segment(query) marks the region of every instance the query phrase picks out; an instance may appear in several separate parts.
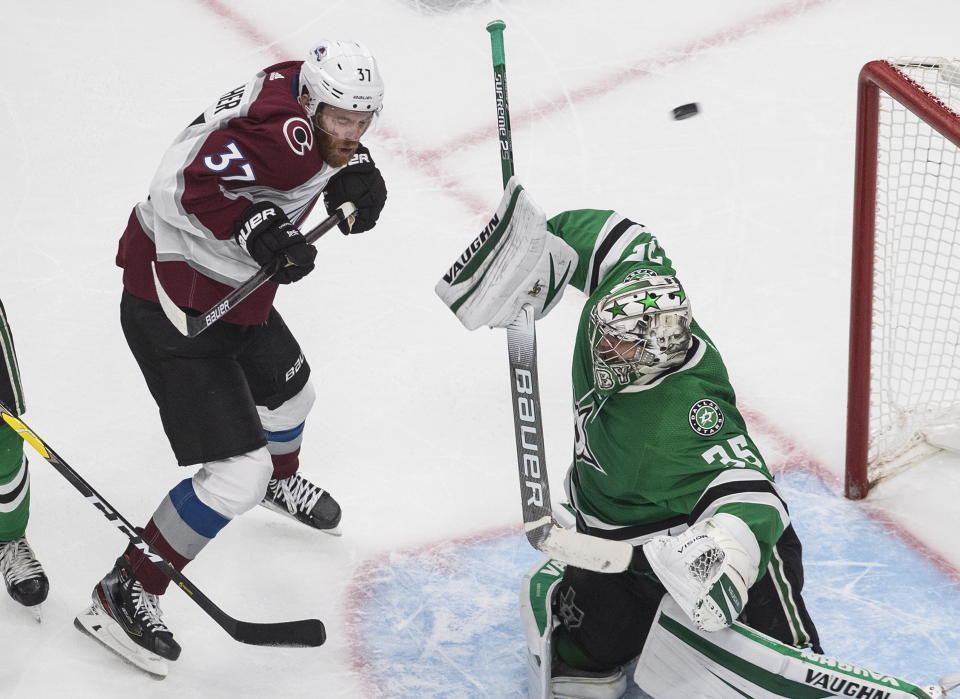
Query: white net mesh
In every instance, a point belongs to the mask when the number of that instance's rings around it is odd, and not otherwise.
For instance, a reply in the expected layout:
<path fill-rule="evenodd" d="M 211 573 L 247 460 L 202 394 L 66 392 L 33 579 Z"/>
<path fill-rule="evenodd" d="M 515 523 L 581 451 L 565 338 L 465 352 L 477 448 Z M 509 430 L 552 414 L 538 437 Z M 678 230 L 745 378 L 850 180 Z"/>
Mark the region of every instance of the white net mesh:
<path fill-rule="evenodd" d="M 723 550 L 717 546 L 713 546 L 699 555 L 687 565 L 689 573 L 693 579 L 702 584 L 707 584 L 713 581 L 717 574 L 725 559 L 725 554 Z"/>
<path fill-rule="evenodd" d="M 873 304 L 868 478 L 872 481 L 896 470 L 933 451 L 922 435 L 928 426 L 960 425 L 960 359 L 957 350 L 960 339 L 960 204 L 960 158 L 957 147 L 881 89 L 880 99 L 874 291 Z M 954 112 L 960 111 L 960 61 L 936 58 L 906 58 L 889 60 L 901 73 Z"/>

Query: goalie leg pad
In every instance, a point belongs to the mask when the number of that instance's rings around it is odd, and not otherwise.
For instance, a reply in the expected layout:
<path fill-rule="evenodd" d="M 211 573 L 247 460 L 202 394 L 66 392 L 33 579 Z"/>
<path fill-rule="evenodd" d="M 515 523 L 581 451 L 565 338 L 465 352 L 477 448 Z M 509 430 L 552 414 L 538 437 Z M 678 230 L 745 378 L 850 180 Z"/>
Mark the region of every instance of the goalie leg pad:
<path fill-rule="evenodd" d="M 916 697 L 932 698 L 939 695 L 929 688 L 921 688 L 898 678 L 820 655 L 803 653 L 736 622 L 729 628 L 709 633 L 699 630 L 671 596 L 665 595 L 637 664 L 634 678 L 639 687 L 656 699 L 675 697 L 709 697 L 713 699 L 731 699 L 812 696 L 819 690 L 821 696 L 882 697 L 893 699 Z"/>
<path fill-rule="evenodd" d="M 539 319 L 555 306 L 576 269 L 578 258 L 572 247 L 548 231 L 545 216 L 515 178 L 510 178 L 497 211 L 483 231 L 451 266 L 435 288 L 437 294 L 467 328 L 472 330 L 482 326 L 507 327 L 525 304 L 534 309 L 534 320 Z"/>
<path fill-rule="evenodd" d="M 622 670 L 617 670 L 610 674 L 578 672 L 570 675 L 555 675 L 552 679 L 552 696 L 558 699 L 618 699 L 623 696 L 626 691 L 627 680 Z"/>
<path fill-rule="evenodd" d="M 527 643 L 528 696 L 532 699 L 570 698 L 595 699 L 618 699 L 626 690 L 626 677 L 619 668 L 612 672 L 585 672 L 570 667 L 553 659 L 553 631 L 559 623 L 553 612 L 554 596 L 564 575 L 565 563 L 548 558 L 541 558 L 522 579 L 520 594 L 521 619 Z"/>
<path fill-rule="evenodd" d="M 542 557 L 527 573 L 522 580 L 520 590 L 520 617 L 527 643 L 528 696 L 532 699 L 551 699 L 550 682 L 552 666 L 552 640 L 553 630 L 557 623 L 552 611 L 553 598 L 557 587 L 563 576 L 565 566 L 562 562 Z"/>

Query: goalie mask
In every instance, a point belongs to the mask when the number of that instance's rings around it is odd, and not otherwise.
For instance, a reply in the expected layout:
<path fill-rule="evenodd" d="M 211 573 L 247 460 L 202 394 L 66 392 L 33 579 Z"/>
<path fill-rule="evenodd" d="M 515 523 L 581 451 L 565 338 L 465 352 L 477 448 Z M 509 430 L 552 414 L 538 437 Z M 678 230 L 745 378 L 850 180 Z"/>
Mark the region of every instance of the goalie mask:
<path fill-rule="evenodd" d="M 690 330 L 690 307 L 682 287 L 676 278 L 648 273 L 616 285 L 595 305 L 590 314 L 591 349 L 597 388 L 609 390 L 635 383 L 645 383 L 668 369 L 681 365 L 692 342 Z"/>

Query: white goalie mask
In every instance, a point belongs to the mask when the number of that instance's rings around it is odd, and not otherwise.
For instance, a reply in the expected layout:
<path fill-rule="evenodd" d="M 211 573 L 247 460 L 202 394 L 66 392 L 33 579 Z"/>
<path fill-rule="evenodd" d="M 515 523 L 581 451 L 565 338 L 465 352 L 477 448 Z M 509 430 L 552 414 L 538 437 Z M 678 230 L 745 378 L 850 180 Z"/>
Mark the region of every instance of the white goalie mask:
<path fill-rule="evenodd" d="M 683 362 L 692 341 L 690 330 L 690 306 L 683 288 L 675 277 L 660 276 L 652 273 L 643 273 L 635 277 L 631 275 L 623 282 L 615 286 L 590 310 L 591 349 L 598 389 L 610 389 L 635 383 L 642 383 Z"/>
<path fill-rule="evenodd" d="M 306 89 L 309 99 L 304 108 L 312 118 L 321 103 L 352 111 L 379 114 L 383 104 L 384 84 L 375 59 L 367 48 L 360 42 L 337 40 L 322 40 L 309 50 L 300 72 L 301 89 Z"/>

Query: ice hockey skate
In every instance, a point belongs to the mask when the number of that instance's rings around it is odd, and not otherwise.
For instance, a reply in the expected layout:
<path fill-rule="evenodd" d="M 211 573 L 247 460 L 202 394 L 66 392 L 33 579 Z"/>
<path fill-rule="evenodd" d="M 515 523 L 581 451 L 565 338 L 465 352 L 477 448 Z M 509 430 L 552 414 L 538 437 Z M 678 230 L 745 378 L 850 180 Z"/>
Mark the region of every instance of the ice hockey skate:
<path fill-rule="evenodd" d="M 42 567 L 24 536 L 14 540 L 0 543 L 0 569 L 8 592 L 15 601 L 31 610 L 38 622 L 41 621 L 41 603 L 46 599 L 49 589 L 49 583 Z"/>
<path fill-rule="evenodd" d="M 164 678 L 168 673 L 168 661 L 175 661 L 179 656 L 181 649 L 162 620 L 158 596 L 144 591 L 140 582 L 133 578 L 127 560 L 122 556 L 111 571 L 94 587 L 91 607 L 76 617 L 74 625 L 132 664 L 158 679 Z"/>
<path fill-rule="evenodd" d="M 265 497 L 261 503 L 264 507 L 292 518 L 313 528 L 335 536 L 341 536 L 339 525 L 342 513 L 339 505 L 328 492 L 311 483 L 297 473 L 285 479 L 270 479 Z"/>

